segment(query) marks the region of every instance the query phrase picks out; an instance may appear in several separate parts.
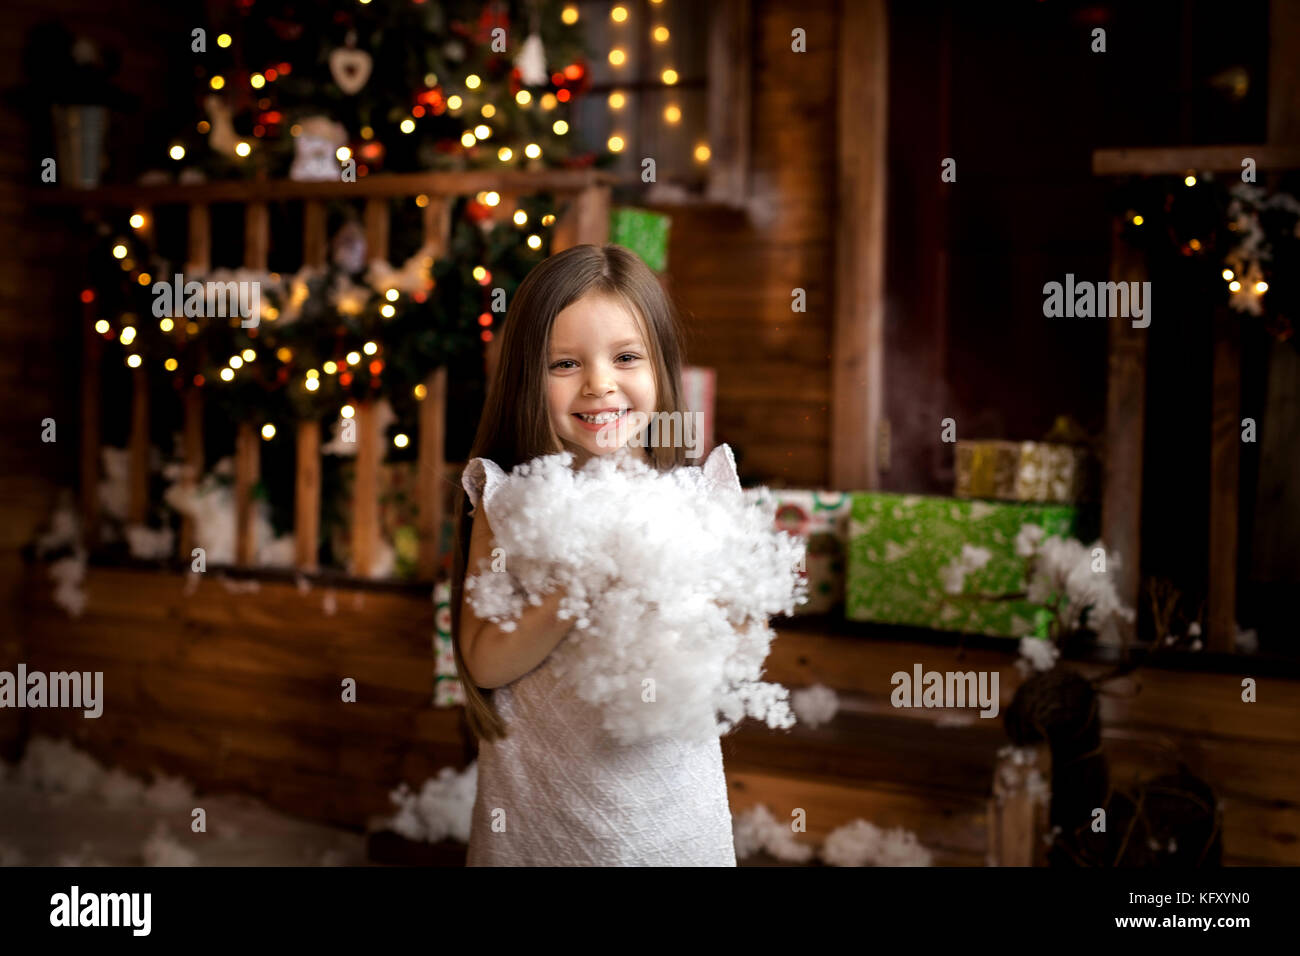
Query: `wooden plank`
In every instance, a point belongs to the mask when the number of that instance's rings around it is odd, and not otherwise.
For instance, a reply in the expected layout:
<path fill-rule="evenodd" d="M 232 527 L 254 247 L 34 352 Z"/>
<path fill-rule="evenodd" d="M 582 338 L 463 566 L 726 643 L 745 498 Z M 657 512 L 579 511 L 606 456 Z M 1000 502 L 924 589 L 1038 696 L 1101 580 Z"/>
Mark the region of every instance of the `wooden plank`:
<path fill-rule="evenodd" d="M 1268 65 L 1268 143 L 1282 146 L 1300 144 L 1300 115 L 1296 112 L 1300 104 L 1300 7 L 1291 0 L 1269 0 L 1269 31 L 1270 47 Z M 1290 166 L 1300 166 L 1299 159 Z"/>
<path fill-rule="evenodd" d="M 606 186 L 594 186 L 584 190 L 573 198 L 556 223 L 551 244 L 551 254 L 582 244 L 602 245 L 608 241 L 611 190 Z"/>
<path fill-rule="evenodd" d="M 327 260 L 328 242 L 324 201 L 317 199 L 309 199 L 304 202 L 303 239 L 303 265 L 310 267 L 320 267 L 325 265 Z"/>
<path fill-rule="evenodd" d="M 426 395 L 419 407 L 419 437 L 417 474 L 418 528 L 420 546 L 418 564 L 420 578 L 428 580 L 435 579 L 438 566 L 440 537 L 442 526 L 445 471 L 445 426 L 447 383 L 447 369 L 443 367 L 434 371 L 425 381 Z"/>
<path fill-rule="evenodd" d="M 1214 327 L 1212 404 L 1210 430 L 1209 566 L 1206 639 L 1208 651 L 1229 654 L 1235 650 L 1238 553 L 1238 505 L 1241 438 L 1240 319 L 1223 305 L 1215 308 Z"/>
<path fill-rule="evenodd" d="M 1121 564 L 1115 576 L 1117 593 L 1122 605 L 1138 607 L 1140 580 L 1140 540 L 1145 413 L 1145 391 L 1147 338 L 1145 329 L 1133 328 L 1131 321 L 1111 321 L 1109 325 L 1109 344 L 1105 457 L 1103 476 L 1102 539 L 1110 554 L 1120 554 Z M 1112 225 L 1111 280 L 1119 282 L 1142 281 L 1147 277 L 1144 257 L 1122 239 L 1123 222 L 1116 217 Z"/>
<path fill-rule="evenodd" d="M 888 98 L 888 24 L 884 0 L 845 5 L 840 24 L 837 99 L 837 199 L 835 213 L 835 294 L 831 378 L 832 384 L 830 474 L 833 487 L 869 490 L 879 487 L 879 424 L 883 414 L 883 363 L 886 146 Z"/>
<path fill-rule="evenodd" d="M 255 517 L 253 490 L 260 477 L 260 439 L 253 424 L 245 422 L 238 425 L 236 435 L 235 476 L 236 532 L 236 564 L 243 566 L 253 566 L 256 558 L 256 543 L 254 535 Z"/>
<path fill-rule="evenodd" d="M 1181 175 L 1189 171 L 1241 172 L 1243 158 L 1253 158 L 1259 170 L 1287 169 L 1300 167 L 1300 145 L 1241 144 L 1237 145 L 1100 149 L 1093 152 L 1092 173 L 1099 176 L 1128 175 Z"/>
<path fill-rule="evenodd" d="M 266 271 L 269 252 L 269 210 L 266 201 L 249 201 L 245 207 L 244 254 L 244 268 L 256 271 Z"/>
<path fill-rule="evenodd" d="M 99 472 L 101 449 L 101 365 L 103 340 L 94 328 L 97 317 L 97 299 L 83 305 L 81 313 L 82 323 L 82 364 L 80 432 L 80 509 L 83 535 L 87 548 L 92 548 L 98 543 L 99 529 Z"/>
<path fill-rule="evenodd" d="M 427 254 L 437 260 L 445 255 L 451 238 L 451 202 L 446 196 L 428 196 L 429 201 L 422 211 L 423 246 Z"/>
<path fill-rule="evenodd" d="M 296 434 L 295 485 L 295 564 L 301 570 L 310 572 L 318 569 L 321 502 L 321 472 L 320 427 L 318 420 L 298 422 Z"/>
<path fill-rule="evenodd" d="M 131 524 L 144 524 L 147 515 L 149 502 L 149 452 L 150 444 L 149 425 L 150 419 L 148 370 L 142 365 L 132 370 L 133 397 L 132 404 L 132 421 L 129 439 L 129 491 L 127 520 Z"/>
<path fill-rule="evenodd" d="M 376 414 L 372 402 L 360 402 L 355 408 L 357 449 L 352 504 L 352 527 L 350 573 L 359 577 L 369 577 L 373 570 L 379 538 L 379 470 L 382 454 Z"/>
<path fill-rule="evenodd" d="M 30 201 L 41 204 L 88 206 L 130 206 L 145 204 L 234 202 L 239 203 L 305 199 L 338 200 L 411 197 L 422 194 L 454 197 L 491 189 L 533 194 L 543 192 L 573 194 L 593 186 L 612 186 L 619 178 L 602 170 L 550 170 L 476 170 L 456 172 L 423 172 L 369 176 L 350 184 L 336 181 L 252 180 L 147 186 L 117 185 L 76 191 L 33 188 L 29 190 Z"/>
<path fill-rule="evenodd" d="M 712 4 L 708 46 L 708 104 L 710 157 L 709 161 L 707 195 L 713 201 L 738 206 L 748 200 L 751 141 L 753 20 L 751 0 L 723 0 Z"/>
<path fill-rule="evenodd" d="M 211 259 L 210 253 L 211 233 L 210 208 L 208 204 L 203 202 L 192 202 L 188 209 L 187 248 L 187 257 L 185 271 L 189 273 L 203 274 L 209 271 Z"/>
<path fill-rule="evenodd" d="M 387 198 L 374 198 L 366 200 L 364 216 L 367 247 L 367 259 L 371 262 L 378 260 L 387 262 L 389 254 L 390 210 Z"/>
<path fill-rule="evenodd" d="M 200 389 L 190 384 L 184 390 L 183 452 L 184 462 L 181 480 L 183 488 L 192 489 L 202 477 L 204 465 L 203 422 L 203 395 Z M 182 516 L 179 540 L 179 557 L 184 563 L 191 560 L 194 543 L 194 520 L 187 514 Z"/>

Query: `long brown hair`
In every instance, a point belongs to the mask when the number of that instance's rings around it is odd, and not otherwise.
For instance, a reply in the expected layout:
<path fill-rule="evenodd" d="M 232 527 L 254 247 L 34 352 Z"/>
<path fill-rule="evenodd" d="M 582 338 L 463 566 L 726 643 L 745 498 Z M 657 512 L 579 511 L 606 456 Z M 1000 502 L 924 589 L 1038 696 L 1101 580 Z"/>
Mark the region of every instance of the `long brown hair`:
<path fill-rule="evenodd" d="M 486 457 L 508 472 L 522 462 L 564 450 L 551 422 L 548 404 L 548 351 L 555 317 L 573 302 L 591 294 L 613 298 L 629 308 L 641 328 L 654 371 L 658 413 L 681 412 L 681 333 L 676 311 L 655 274 L 633 252 L 616 244 L 581 244 L 554 254 L 532 269 L 517 289 L 503 325 L 500 354 L 469 458 Z M 490 704 L 489 696 L 468 678 L 460 640 L 460 613 L 472 526 L 468 497 L 462 487 L 456 499 L 456 535 L 451 582 L 452 637 L 457 669 L 465 693 L 467 720 L 476 737 L 494 740 L 507 735 L 505 724 Z M 645 448 L 649 462 L 662 471 L 683 464 L 686 452 L 680 447 Z"/>

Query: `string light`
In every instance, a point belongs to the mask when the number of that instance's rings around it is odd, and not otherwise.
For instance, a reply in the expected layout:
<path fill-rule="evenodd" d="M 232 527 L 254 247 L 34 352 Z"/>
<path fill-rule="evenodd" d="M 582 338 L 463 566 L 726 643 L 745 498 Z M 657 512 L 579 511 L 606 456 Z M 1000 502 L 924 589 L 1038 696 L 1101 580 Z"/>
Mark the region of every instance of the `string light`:
<path fill-rule="evenodd" d="M 612 152 L 621 152 L 624 148 L 625 142 L 622 136 L 614 135 L 609 138 L 607 142 L 608 149 Z"/>
<path fill-rule="evenodd" d="M 536 159 L 540 157 L 542 152 L 541 147 L 535 143 L 531 143 L 526 146 L 524 151 L 526 156 L 531 159 Z"/>
<path fill-rule="evenodd" d="M 452 111 L 460 109 L 463 103 L 462 97 L 457 94 L 453 94 L 447 98 L 447 107 Z"/>
<path fill-rule="evenodd" d="M 393 441 L 395 446 L 399 448 L 403 448 L 407 447 L 409 443 L 409 439 L 407 435 L 400 432 L 399 434 L 395 435 Z"/>
<path fill-rule="evenodd" d="M 427 387 L 423 384 L 417 384 L 413 390 L 416 399 L 422 401 L 427 397 Z"/>
<path fill-rule="evenodd" d="M 568 130 L 568 123 L 563 120 L 557 120 L 553 125 L 553 131 L 558 135 L 564 135 Z"/>
<path fill-rule="evenodd" d="M 136 334 L 136 329 L 131 326 L 125 326 L 120 333 L 120 340 L 123 345 L 129 345 L 135 340 Z"/>
<path fill-rule="evenodd" d="M 234 355 L 230 357 L 228 364 L 231 369 L 240 369 L 244 363 L 242 357 L 238 355 Z"/>
<path fill-rule="evenodd" d="M 217 38 L 217 43 L 220 48 L 228 48 L 232 42 L 232 37 L 227 33 L 221 33 Z"/>
<path fill-rule="evenodd" d="M 235 152 L 241 157 L 246 157 L 251 153 L 251 145 L 245 141 L 239 141 L 235 147 Z"/>
<path fill-rule="evenodd" d="M 234 372 L 230 367 L 221 368 L 220 376 L 223 381 L 230 382 L 234 377 Z"/>
<path fill-rule="evenodd" d="M 346 162 L 351 156 L 351 151 L 349 147 L 345 146 L 340 146 L 336 151 L 336 158 L 341 162 Z"/>
<path fill-rule="evenodd" d="M 366 355 L 373 355 L 377 353 L 378 349 L 378 345 L 373 341 L 368 341 L 363 345 L 363 350 Z"/>
<path fill-rule="evenodd" d="M 215 75 L 210 80 L 210 86 L 215 91 L 220 90 L 224 87 L 225 83 L 224 77 L 220 75 Z"/>
<path fill-rule="evenodd" d="M 261 73 L 255 73 L 250 76 L 250 85 L 255 89 L 260 89 L 266 84 L 266 79 Z"/>
<path fill-rule="evenodd" d="M 140 367 L 142 361 L 140 356 L 137 354 L 132 354 L 127 357 L 126 363 L 129 367 L 134 368 Z"/>
<path fill-rule="evenodd" d="M 711 151 L 707 144 L 700 143 L 694 148 L 694 158 L 699 162 L 707 162 L 711 155 Z"/>
<path fill-rule="evenodd" d="M 114 246 L 112 252 L 114 257 L 120 260 L 125 258 L 128 252 L 127 247 L 123 244 L 119 243 Z"/>
<path fill-rule="evenodd" d="M 108 332 L 110 328 L 109 324 L 105 319 L 100 319 L 94 325 L 96 332 L 103 334 Z"/>
<path fill-rule="evenodd" d="M 345 419 L 350 419 L 354 417 L 355 411 L 354 407 L 348 403 L 340 409 L 340 416 Z"/>
<path fill-rule="evenodd" d="M 577 7 L 573 5 L 568 5 L 561 11 L 561 18 L 563 23 L 567 25 L 572 25 L 578 21 L 579 17 L 579 12 Z"/>
<path fill-rule="evenodd" d="M 172 146 L 169 151 L 170 158 L 178 161 L 185 157 L 185 151 L 183 146 L 178 144 Z"/>
<path fill-rule="evenodd" d="M 655 42 L 664 43 L 669 39 L 669 30 L 665 27 L 661 25 L 654 28 L 652 35 Z"/>
<path fill-rule="evenodd" d="M 279 361 L 283 363 L 288 363 L 292 358 L 292 351 L 287 347 L 282 346 L 276 351 L 276 356 Z"/>
<path fill-rule="evenodd" d="M 384 318 L 392 318 L 395 314 L 395 309 L 393 305 L 385 303 L 387 304 L 382 305 L 380 310 L 381 314 Z"/>
<path fill-rule="evenodd" d="M 164 367 L 166 371 L 176 371 L 178 367 L 178 361 L 174 358 L 167 358 L 164 363 Z"/>
<path fill-rule="evenodd" d="M 680 107 L 676 104 L 672 104 L 665 108 L 664 115 L 665 120 L 671 124 L 675 124 L 680 121 L 682 114 Z"/>
<path fill-rule="evenodd" d="M 276 429 L 274 425 L 270 423 L 262 425 L 261 434 L 262 438 L 268 441 L 274 437 L 276 433 Z"/>
<path fill-rule="evenodd" d="M 256 356 L 256 352 L 251 348 L 246 348 L 241 352 L 242 357 L 245 362 L 251 362 L 255 360 Z"/>
<path fill-rule="evenodd" d="M 406 118 L 400 123 L 399 128 L 402 133 L 407 134 L 413 132 L 415 128 L 415 124 L 413 120 L 409 118 Z"/>
<path fill-rule="evenodd" d="M 554 109 L 557 105 L 557 98 L 555 94 L 547 92 L 541 98 L 539 102 L 543 110 L 549 111 Z"/>
<path fill-rule="evenodd" d="M 465 85 L 469 90 L 477 89 L 481 84 L 481 78 L 475 74 L 470 74 L 465 81 Z"/>
<path fill-rule="evenodd" d="M 538 249 L 542 244 L 541 238 L 535 234 L 530 234 L 527 239 L 527 245 L 534 250 Z"/>
<path fill-rule="evenodd" d="M 1232 270 L 1225 268 L 1222 272 L 1222 277 L 1225 281 L 1229 281 L 1234 278 L 1234 274 Z"/>
<path fill-rule="evenodd" d="M 159 324 L 160 328 L 164 333 L 171 332 L 174 327 L 174 321 L 169 317 L 165 317 L 161 319 Z"/>
<path fill-rule="evenodd" d="M 129 222 L 132 228 L 139 230 L 144 226 L 146 221 L 144 216 L 140 213 L 135 213 L 130 217 Z"/>
<path fill-rule="evenodd" d="M 1259 294 L 1266 292 L 1269 288 L 1267 282 L 1260 280 L 1255 285 L 1255 292 Z"/>
<path fill-rule="evenodd" d="M 542 217 L 541 222 L 543 226 L 548 226 L 552 225 L 555 221 L 556 217 L 552 214 L 548 213 Z"/>
<path fill-rule="evenodd" d="M 474 146 L 477 141 L 473 131 L 466 131 L 461 138 L 462 145 L 468 148 Z"/>
<path fill-rule="evenodd" d="M 491 133 L 491 128 L 485 124 L 478 124 L 473 131 L 475 136 L 480 140 L 484 140 L 490 137 Z"/>
<path fill-rule="evenodd" d="M 1143 224 L 1145 218 L 1139 214 L 1133 217 L 1132 221 L 1135 226 L 1139 226 Z"/>
<path fill-rule="evenodd" d="M 498 192 L 494 191 L 487 191 L 483 198 L 483 203 L 490 207 L 494 207 L 498 205 L 500 201 L 500 196 Z"/>
<path fill-rule="evenodd" d="M 507 147 L 501 147 L 498 151 L 498 159 L 502 162 L 509 162 L 513 157 L 513 153 L 511 149 Z"/>
<path fill-rule="evenodd" d="M 677 83 L 678 79 L 678 75 L 677 71 L 671 68 L 666 68 L 661 75 L 662 81 L 667 85 L 673 85 Z"/>
<path fill-rule="evenodd" d="M 481 113 L 484 118 L 491 118 L 495 116 L 496 110 L 495 106 L 490 103 L 482 105 Z"/>
<path fill-rule="evenodd" d="M 1229 283 L 1229 288 L 1233 293 L 1240 291 L 1241 285 L 1239 281 L 1234 280 Z"/>
<path fill-rule="evenodd" d="M 628 17 L 628 12 L 626 8 L 620 5 L 611 8 L 611 19 L 618 23 L 621 23 L 626 21 Z"/>
<path fill-rule="evenodd" d="M 610 94 L 608 101 L 608 105 L 611 110 L 621 110 L 626 102 L 626 96 L 621 92 L 615 91 Z"/>
<path fill-rule="evenodd" d="M 516 93 L 515 98 L 518 105 L 522 106 L 526 106 L 530 104 L 532 99 L 531 93 L 525 89 L 521 89 Z"/>
<path fill-rule="evenodd" d="M 346 361 L 348 365 L 356 365 L 360 363 L 361 359 L 360 353 L 356 351 L 351 351 L 346 356 Z"/>
<path fill-rule="evenodd" d="M 609 63 L 615 67 L 622 66 L 626 60 L 626 53 L 620 48 L 613 48 L 608 55 Z"/>
<path fill-rule="evenodd" d="M 307 390 L 314 392 L 319 388 L 319 379 L 310 378 L 305 380 L 304 385 Z M 224 376 L 226 370 L 223 370 L 223 378 Z"/>
<path fill-rule="evenodd" d="M 338 369 L 338 364 L 331 360 L 327 360 L 322 367 L 326 374 L 335 374 Z"/>
<path fill-rule="evenodd" d="M 1187 187 L 1191 187 L 1195 185 L 1197 181 L 1196 176 L 1190 173 L 1185 177 L 1184 182 Z"/>
<path fill-rule="evenodd" d="M 150 284 L 152 277 L 148 272 L 141 272 L 137 278 L 138 284 L 142 286 L 147 286 Z"/>
<path fill-rule="evenodd" d="M 527 213 L 522 209 L 517 209 L 513 215 L 513 219 L 514 223 L 521 226 L 526 224 L 528 220 Z"/>

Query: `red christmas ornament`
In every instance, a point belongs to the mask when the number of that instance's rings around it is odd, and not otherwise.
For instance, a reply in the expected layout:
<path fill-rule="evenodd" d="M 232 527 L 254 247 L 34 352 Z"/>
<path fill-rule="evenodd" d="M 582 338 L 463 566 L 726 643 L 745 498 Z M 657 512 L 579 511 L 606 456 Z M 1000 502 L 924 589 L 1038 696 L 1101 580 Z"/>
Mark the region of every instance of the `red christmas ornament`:
<path fill-rule="evenodd" d="M 482 222 L 492 217 L 493 213 L 491 208 L 472 199 L 468 201 L 466 208 L 466 214 L 470 220 L 476 223 Z"/>

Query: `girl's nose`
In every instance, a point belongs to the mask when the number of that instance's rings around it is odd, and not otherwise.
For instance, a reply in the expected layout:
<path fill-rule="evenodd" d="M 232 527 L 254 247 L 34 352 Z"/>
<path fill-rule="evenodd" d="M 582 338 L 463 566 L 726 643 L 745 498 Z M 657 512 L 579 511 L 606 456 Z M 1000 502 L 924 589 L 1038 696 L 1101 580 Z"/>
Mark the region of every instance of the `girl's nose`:
<path fill-rule="evenodd" d="M 598 377 L 588 380 L 584 388 L 584 393 L 596 397 L 612 392 L 615 389 L 612 383 L 608 378 L 602 377 Z"/>

